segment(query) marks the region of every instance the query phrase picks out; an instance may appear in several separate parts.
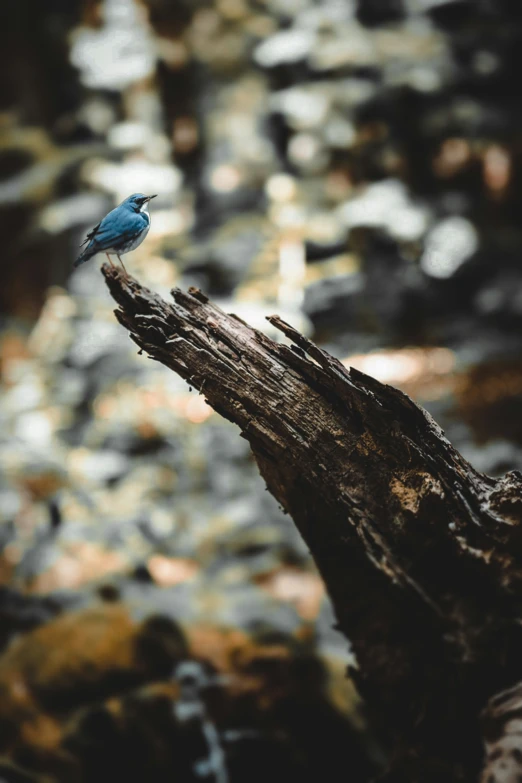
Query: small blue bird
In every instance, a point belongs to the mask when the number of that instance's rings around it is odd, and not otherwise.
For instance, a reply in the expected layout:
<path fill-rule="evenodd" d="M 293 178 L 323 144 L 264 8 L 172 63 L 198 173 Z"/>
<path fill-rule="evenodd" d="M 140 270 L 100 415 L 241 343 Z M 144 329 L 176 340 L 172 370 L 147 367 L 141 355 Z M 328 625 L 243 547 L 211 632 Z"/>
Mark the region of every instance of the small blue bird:
<path fill-rule="evenodd" d="M 120 256 L 134 250 L 143 242 L 150 228 L 151 218 L 147 211 L 148 204 L 155 195 L 148 196 L 138 193 L 130 196 L 103 218 L 101 222 L 90 231 L 82 245 L 88 244 L 74 263 L 74 268 L 87 261 L 99 252 L 105 252 L 110 263 L 114 266 L 109 254 L 116 254 L 126 274 L 127 272 Z"/>

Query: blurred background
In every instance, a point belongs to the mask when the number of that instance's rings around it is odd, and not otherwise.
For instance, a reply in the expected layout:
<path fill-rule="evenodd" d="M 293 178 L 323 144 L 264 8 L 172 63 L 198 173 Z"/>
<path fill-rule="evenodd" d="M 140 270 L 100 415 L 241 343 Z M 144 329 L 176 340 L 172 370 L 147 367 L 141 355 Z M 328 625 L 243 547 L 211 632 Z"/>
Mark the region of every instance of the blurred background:
<path fill-rule="evenodd" d="M 366 781 L 385 761 L 386 751 L 365 724 L 363 710 L 345 672 L 352 660 L 307 549 L 260 479 L 244 439 L 175 374 L 141 356 L 113 317 L 113 306 L 99 270 L 102 256 L 73 271 L 81 240 L 105 213 L 134 191 L 159 194 L 151 204 L 152 227 L 144 244 L 124 260 L 130 273 L 168 298 L 170 287 L 196 285 L 226 309 L 272 335 L 264 316 L 276 312 L 344 362 L 404 390 L 432 413 L 451 441 L 476 468 L 496 476 L 522 466 L 522 135 L 521 131 L 522 5 L 516 0 L 18 0 L 2 4 L 0 95 L 0 778 L 10 781 L 214 780 L 220 783 L 263 780 Z"/>

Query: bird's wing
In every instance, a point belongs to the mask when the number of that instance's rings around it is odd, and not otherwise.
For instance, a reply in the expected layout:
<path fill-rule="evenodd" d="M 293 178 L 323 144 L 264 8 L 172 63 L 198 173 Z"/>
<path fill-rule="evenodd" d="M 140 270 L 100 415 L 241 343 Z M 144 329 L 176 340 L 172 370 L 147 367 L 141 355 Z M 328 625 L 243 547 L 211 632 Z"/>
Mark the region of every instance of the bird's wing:
<path fill-rule="evenodd" d="M 116 244 L 124 244 L 139 236 L 144 227 L 142 219 L 139 219 L 136 213 L 116 209 L 111 212 L 91 231 L 87 237 L 88 241 L 92 244 L 93 249 L 100 250 L 110 249 Z"/>
<path fill-rule="evenodd" d="M 83 246 L 89 243 L 96 235 L 101 225 L 101 220 L 92 230 L 88 232 L 85 239 L 81 244 L 80 246 Z"/>

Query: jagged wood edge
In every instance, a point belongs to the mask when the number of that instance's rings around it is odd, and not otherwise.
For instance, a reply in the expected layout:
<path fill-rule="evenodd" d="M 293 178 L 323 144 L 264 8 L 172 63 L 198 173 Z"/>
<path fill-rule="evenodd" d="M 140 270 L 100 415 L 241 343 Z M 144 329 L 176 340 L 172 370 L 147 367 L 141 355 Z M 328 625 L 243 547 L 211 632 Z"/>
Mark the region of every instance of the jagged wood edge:
<path fill-rule="evenodd" d="M 411 752 L 435 758 L 438 746 L 445 742 L 445 764 L 477 764 L 478 713 L 490 696 L 520 678 L 520 610 L 522 546 L 522 476 L 515 471 L 496 481 L 478 472 L 453 448 L 433 419 L 402 392 L 341 364 L 275 315 L 268 319 L 292 344 L 278 343 L 212 304 L 201 291 L 173 289 L 170 304 L 115 268 L 102 267 L 110 292 L 119 305 L 115 315 L 142 351 L 175 371 L 201 392 L 216 411 L 239 426 L 249 443 L 269 490 L 292 516 L 316 560 L 336 610 L 340 627 L 353 644 L 360 668 L 354 676 L 390 744 L 401 743 Z"/>

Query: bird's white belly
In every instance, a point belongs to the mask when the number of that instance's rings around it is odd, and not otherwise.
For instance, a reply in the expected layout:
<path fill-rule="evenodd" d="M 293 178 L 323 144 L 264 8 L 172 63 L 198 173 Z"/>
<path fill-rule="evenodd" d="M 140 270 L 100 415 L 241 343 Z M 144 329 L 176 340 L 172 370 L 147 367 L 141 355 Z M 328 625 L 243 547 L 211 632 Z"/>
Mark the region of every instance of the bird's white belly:
<path fill-rule="evenodd" d="M 121 245 L 117 248 L 112 248 L 104 252 L 117 254 L 122 255 L 130 252 L 137 248 L 144 240 L 148 233 L 150 228 L 150 222 L 138 237 L 134 239 L 125 245 Z"/>

